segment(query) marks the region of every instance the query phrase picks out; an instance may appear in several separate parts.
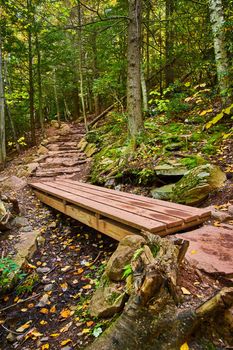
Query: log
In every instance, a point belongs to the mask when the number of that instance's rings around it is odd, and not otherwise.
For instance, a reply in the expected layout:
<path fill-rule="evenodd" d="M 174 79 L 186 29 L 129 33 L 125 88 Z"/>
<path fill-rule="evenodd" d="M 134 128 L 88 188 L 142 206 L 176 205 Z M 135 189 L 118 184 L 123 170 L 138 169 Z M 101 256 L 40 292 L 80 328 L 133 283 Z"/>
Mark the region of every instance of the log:
<path fill-rule="evenodd" d="M 225 288 L 200 306 L 196 308 L 182 306 L 182 302 L 178 291 L 177 278 L 179 267 L 187 249 L 187 242 L 173 242 L 167 239 L 162 239 L 149 233 L 144 232 L 148 245 L 144 245 L 142 254 L 136 258 L 131 259 L 131 266 L 133 271 L 132 282 L 133 287 L 131 293 L 122 313 L 117 319 L 102 335 L 86 348 L 86 350 L 123 350 L 121 349 L 133 350 L 137 349 L 144 350 L 179 350 L 201 323 L 215 313 L 220 312 L 227 309 L 233 305 L 233 287 L 229 288 Z M 153 255 L 153 247 L 159 247 L 159 251 L 155 257 Z"/>

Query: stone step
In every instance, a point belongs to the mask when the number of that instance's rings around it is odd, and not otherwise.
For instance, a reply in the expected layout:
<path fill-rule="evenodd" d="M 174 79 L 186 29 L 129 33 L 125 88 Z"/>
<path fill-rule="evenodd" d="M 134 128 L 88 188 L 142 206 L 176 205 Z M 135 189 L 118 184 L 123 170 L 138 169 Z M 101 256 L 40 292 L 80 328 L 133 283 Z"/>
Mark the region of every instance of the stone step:
<path fill-rule="evenodd" d="M 233 256 L 232 252 L 233 242 L 233 225 L 232 229 L 228 229 L 209 225 L 205 225 L 195 230 L 180 234 L 175 235 L 176 238 L 181 238 L 185 240 L 189 241 L 189 247 L 187 252 L 185 256 L 188 261 L 199 269 L 209 273 L 232 277 L 233 273 Z"/>
<path fill-rule="evenodd" d="M 53 177 L 59 175 L 63 175 L 67 174 L 76 173 L 80 172 L 80 167 L 71 167 L 69 168 L 63 167 L 59 168 L 52 168 L 51 170 L 47 169 L 40 168 L 36 171 L 35 176 L 38 177 Z"/>
<path fill-rule="evenodd" d="M 40 168 L 47 169 L 51 169 L 60 166 L 69 167 L 73 167 L 77 165 L 83 164 L 87 162 L 87 159 L 75 160 L 74 160 L 70 159 L 72 160 L 57 161 L 59 160 L 52 162 L 44 163 L 40 163 Z"/>

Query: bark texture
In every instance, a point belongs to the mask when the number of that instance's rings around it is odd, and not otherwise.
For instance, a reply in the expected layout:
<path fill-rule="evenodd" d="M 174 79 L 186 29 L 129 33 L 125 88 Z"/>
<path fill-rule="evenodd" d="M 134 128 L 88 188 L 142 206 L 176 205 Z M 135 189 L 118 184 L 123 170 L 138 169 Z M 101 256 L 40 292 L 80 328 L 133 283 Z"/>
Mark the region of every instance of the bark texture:
<path fill-rule="evenodd" d="M 212 24 L 212 28 L 214 44 L 215 57 L 217 72 L 218 79 L 220 91 L 223 96 L 226 96 L 227 91 L 230 87 L 229 80 L 229 69 L 227 55 L 225 39 L 224 24 L 224 20 L 223 7 L 222 0 L 209 0 L 210 15 L 210 19 Z M 226 98 L 223 98 L 223 102 L 226 102 Z"/>
<path fill-rule="evenodd" d="M 143 128 L 142 106 L 141 87 L 140 65 L 141 59 L 141 0 L 128 0 L 129 10 L 128 40 L 128 45 L 127 58 L 128 62 L 127 91 L 127 100 L 128 122 L 129 133 L 132 139 L 135 139 L 140 132 Z"/>
<path fill-rule="evenodd" d="M 1 35 L 0 37 L 0 164 L 4 164 L 5 163 L 6 155 L 5 135 L 5 102 L 4 98 L 3 73 L 2 54 L 2 49 Z"/>

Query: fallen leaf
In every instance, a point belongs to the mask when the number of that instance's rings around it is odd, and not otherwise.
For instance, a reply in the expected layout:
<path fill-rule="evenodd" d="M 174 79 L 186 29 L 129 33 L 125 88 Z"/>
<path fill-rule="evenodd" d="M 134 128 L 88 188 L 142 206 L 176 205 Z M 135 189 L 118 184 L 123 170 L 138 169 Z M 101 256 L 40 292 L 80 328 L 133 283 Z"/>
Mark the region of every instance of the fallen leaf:
<path fill-rule="evenodd" d="M 29 310 L 27 308 L 23 308 L 19 311 L 23 312 L 27 312 Z"/>
<path fill-rule="evenodd" d="M 192 250 L 191 253 L 192 254 L 197 254 L 197 251 L 196 250 Z"/>
<path fill-rule="evenodd" d="M 34 308 L 35 304 L 34 306 L 34 303 L 30 303 L 26 306 L 29 308 Z"/>
<path fill-rule="evenodd" d="M 49 335 L 52 337 L 56 337 L 60 336 L 60 333 L 54 333 Z"/>
<path fill-rule="evenodd" d="M 93 287 L 89 284 L 82 287 L 84 289 L 91 289 Z"/>
<path fill-rule="evenodd" d="M 62 287 L 63 292 L 64 292 L 68 289 L 68 285 L 65 281 L 65 283 L 60 284 L 61 289 Z"/>
<path fill-rule="evenodd" d="M 83 273 L 84 269 L 83 268 L 79 268 L 74 274 L 78 274 L 78 275 L 82 273 Z"/>
<path fill-rule="evenodd" d="M 89 328 L 85 328 L 82 330 L 82 334 L 86 334 L 90 332 L 90 329 Z"/>
<path fill-rule="evenodd" d="M 56 311 L 56 306 L 55 305 L 51 307 L 50 312 L 51 313 L 55 313 Z"/>
<path fill-rule="evenodd" d="M 61 269 L 62 272 L 66 272 L 71 269 L 71 266 L 66 266 L 62 268 Z"/>
<path fill-rule="evenodd" d="M 42 346 L 41 350 L 46 350 L 50 348 L 50 345 L 47 343 L 43 345 Z"/>
<path fill-rule="evenodd" d="M 181 287 L 182 293 L 185 295 L 191 295 L 191 292 L 187 289 L 185 287 Z"/>
<path fill-rule="evenodd" d="M 64 346 L 73 341 L 70 339 L 66 339 L 68 340 L 63 340 L 60 344 L 62 345 L 60 346 Z"/>
<path fill-rule="evenodd" d="M 48 314 L 49 312 L 50 311 L 46 308 L 42 308 L 40 311 L 40 313 L 44 314 Z"/>
<path fill-rule="evenodd" d="M 46 325 L 48 322 L 44 320 L 41 320 L 40 323 L 42 325 Z"/>
<path fill-rule="evenodd" d="M 93 321 L 90 321 L 86 322 L 87 327 L 91 327 L 94 323 Z"/>
<path fill-rule="evenodd" d="M 32 321 L 31 320 L 27 322 L 15 330 L 20 333 L 21 333 L 25 331 L 26 329 L 30 328 L 30 325 Z"/>
<path fill-rule="evenodd" d="M 60 333 L 62 333 L 67 332 L 72 325 L 72 322 L 69 322 L 67 325 L 60 329 Z"/>
<path fill-rule="evenodd" d="M 189 350 L 189 347 L 187 343 L 184 343 L 180 348 L 180 350 Z"/>
<path fill-rule="evenodd" d="M 71 313 L 72 312 L 68 309 L 64 309 L 60 312 L 60 316 L 63 318 L 67 318 L 70 317 Z"/>

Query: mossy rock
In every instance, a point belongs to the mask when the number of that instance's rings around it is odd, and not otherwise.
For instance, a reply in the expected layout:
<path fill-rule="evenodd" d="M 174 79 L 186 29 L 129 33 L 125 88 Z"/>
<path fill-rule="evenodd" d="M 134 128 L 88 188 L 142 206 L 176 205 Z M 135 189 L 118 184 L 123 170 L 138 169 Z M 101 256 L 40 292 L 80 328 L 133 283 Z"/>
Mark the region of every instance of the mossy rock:
<path fill-rule="evenodd" d="M 187 172 L 176 184 L 165 186 L 152 190 L 152 194 L 153 198 L 168 200 L 173 202 L 185 204 L 190 205 L 195 205 L 201 202 L 208 196 L 211 191 L 221 188 L 226 180 L 226 176 L 219 167 L 211 164 L 205 164 L 197 167 Z"/>

